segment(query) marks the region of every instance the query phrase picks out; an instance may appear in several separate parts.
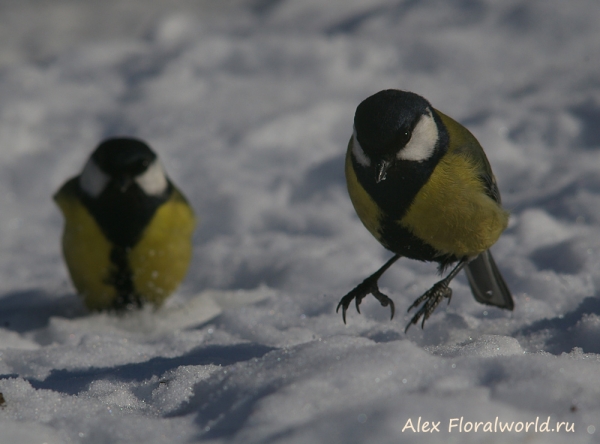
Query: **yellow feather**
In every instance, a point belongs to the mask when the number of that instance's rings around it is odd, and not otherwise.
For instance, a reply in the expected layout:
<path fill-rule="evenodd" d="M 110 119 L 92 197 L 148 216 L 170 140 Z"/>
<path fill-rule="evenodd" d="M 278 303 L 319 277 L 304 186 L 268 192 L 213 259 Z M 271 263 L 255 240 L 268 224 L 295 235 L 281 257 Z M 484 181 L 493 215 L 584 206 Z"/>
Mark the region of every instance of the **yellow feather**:
<path fill-rule="evenodd" d="M 345 170 L 346 181 L 349 194 L 355 210 L 361 221 L 368 230 L 376 239 L 381 240 L 381 235 L 379 231 L 380 226 L 381 212 L 377 204 L 364 189 L 359 182 L 353 167 L 351 158 L 352 154 L 352 138 L 350 140 L 346 155 Z"/>
<path fill-rule="evenodd" d="M 89 212 L 75 197 L 59 191 L 55 199 L 65 218 L 65 224 L 62 239 L 63 254 L 73 283 L 79 294 L 83 297 L 85 305 L 92 310 L 107 308 L 116 297 L 116 292 L 113 286 L 106 284 L 111 274 L 113 267 L 109 259 L 112 246 L 108 241 Z"/>
<path fill-rule="evenodd" d="M 191 238 L 195 224 L 194 216 L 189 206 L 182 198 L 172 198 L 160 207 L 138 243 L 129 253 L 129 262 L 132 270 L 134 286 L 144 300 L 159 305 L 175 290 L 186 274 L 192 254 L 192 245 Z"/>

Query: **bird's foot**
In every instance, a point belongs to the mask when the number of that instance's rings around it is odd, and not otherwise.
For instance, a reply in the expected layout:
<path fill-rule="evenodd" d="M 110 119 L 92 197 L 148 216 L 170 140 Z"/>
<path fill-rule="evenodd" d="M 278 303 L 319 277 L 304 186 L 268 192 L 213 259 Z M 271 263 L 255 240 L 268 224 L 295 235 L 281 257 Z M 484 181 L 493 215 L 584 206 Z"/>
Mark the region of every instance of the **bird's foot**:
<path fill-rule="evenodd" d="M 452 295 L 452 291 L 445 279 L 436 283 L 433 287 L 413 302 L 413 304 L 408 308 L 407 312 L 418 306 L 422 303 L 425 302 L 412 318 L 405 328 L 405 334 L 411 325 L 417 324 L 420 318 L 423 317 L 421 325 L 423 329 L 425 322 L 435 310 L 440 303 L 444 298 L 448 298 L 448 302 L 449 304 Z"/>
<path fill-rule="evenodd" d="M 370 294 L 374 296 L 380 303 L 383 307 L 390 306 L 391 314 L 391 319 L 393 319 L 395 311 L 395 306 L 393 301 L 386 295 L 381 292 L 378 287 L 378 276 L 373 275 L 366 279 L 341 299 L 336 309 L 336 314 L 342 306 L 342 314 L 344 323 L 346 323 L 346 312 L 353 299 L 357 310 L 360 314 L 360 309 L 359 307 L 363 299 Z"/>

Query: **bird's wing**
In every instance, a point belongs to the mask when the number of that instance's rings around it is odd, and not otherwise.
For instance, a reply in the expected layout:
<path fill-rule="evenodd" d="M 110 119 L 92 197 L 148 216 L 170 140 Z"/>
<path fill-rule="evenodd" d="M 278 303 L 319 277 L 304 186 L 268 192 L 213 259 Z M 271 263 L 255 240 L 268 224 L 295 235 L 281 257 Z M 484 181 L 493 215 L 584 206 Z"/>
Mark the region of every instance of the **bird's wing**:
<path fill-rule="evenodd" d="M 456 154 L 467 156 L 473 159 L 473 163 L 479 167 L 479 177 L 484 187 L 484 190 L 487 195 L 499 204 L 501 204 L 501 198 L 497 183 L 486 155 L 480 144 L 468 129 L 448 116 L 436 109 L 435 111 L 440 117 L 442 121 L 446 126 L 451 134 L 450 146 L 452 151 Z"/>

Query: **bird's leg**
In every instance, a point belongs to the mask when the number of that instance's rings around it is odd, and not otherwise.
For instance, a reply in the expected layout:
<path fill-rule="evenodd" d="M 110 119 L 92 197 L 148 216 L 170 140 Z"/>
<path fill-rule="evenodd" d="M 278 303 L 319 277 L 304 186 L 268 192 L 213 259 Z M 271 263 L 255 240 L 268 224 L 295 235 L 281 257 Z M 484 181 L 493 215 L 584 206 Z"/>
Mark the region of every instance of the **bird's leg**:
<path fill-rule="evenodd" d="M 405 328 L 405 334 L 411 325 L 416 324 L 422 316 L 422 329 L 425 322 L 444 298 L 448 298 L 448 303 L 450 303 L 452 293 L 452 289 L 448 286 L 452 280 L 463 268 L 468 262 L 466 259 L 462 259 L 450 273 L 445 278 L 433 285 L 433 287 L 414 301 L 412 305 L 408 308 L 407 312 L 424 302 L 423 306 L 419 309 Z"/>
<path fill-rule="evenodd" d="M 385 307 L 389 305 L 391 310 L 391 319 L 393 318 L 395 311 L 394 302 L 386 295 L 380 292 L 378 285 L 378 281 L 385 271 L 402 256 L 397 254 L 390 259 L 377 271 L 366 279 L 341 299 L 336 309 L 336 313 L 338 312 L 340 307 L 342 307 L 342 314 L 344 323 L 346 323 L 346 311 L 353 299 L 355 300 L 356 310 L 360 313 L 359 305 L 367 295 L 371 294 L 379 301 L 381 305 Z"/>

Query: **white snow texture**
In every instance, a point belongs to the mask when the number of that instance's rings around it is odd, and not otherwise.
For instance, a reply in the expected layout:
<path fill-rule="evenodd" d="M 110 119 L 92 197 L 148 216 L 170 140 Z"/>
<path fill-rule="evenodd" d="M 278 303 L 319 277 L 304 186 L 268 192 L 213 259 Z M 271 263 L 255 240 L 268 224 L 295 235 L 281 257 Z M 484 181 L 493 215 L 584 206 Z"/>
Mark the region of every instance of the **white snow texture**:
<path fill-rule="evenodd" d="M 600 443 L 600 15 L 598 0 L 170 0 L 1 0 L 0 5 L 0 435 L 0 443 L 480 443 Z M 346 326 L 335 309 L 340 298 L 392 256 L 361 226 L 344 188 L 343 163 L 356 106 L 365 98 L 386 87 L 414 91 L 469 128 L 484 146 L 512 219 L 492 252 L 516 299 L 513 313 L 477 304 L 462 273 L 454 282 L 452 303 L 442 303 L 426 324 L 404 332 L 409 304 L 439 279 L 434 264 L 401 259 L 381 279 L 381 289 L 396 301 L 396 318 L 369 295 L 358 314 L 351 305 Z M 133 136 L 145 140 L 158 154 L 168 174 L 187 196 L 201 220 L 194 238 L 194 256 L 187 279 L 164 307 L 119 315 L 87 312 L 71 284 L 59 250 L 63 219 L 50 196 L 63 182 L 79 172 L 96 144 L 108 136 Z M 501 431 L 498 422 L 513 429 Z"/>

